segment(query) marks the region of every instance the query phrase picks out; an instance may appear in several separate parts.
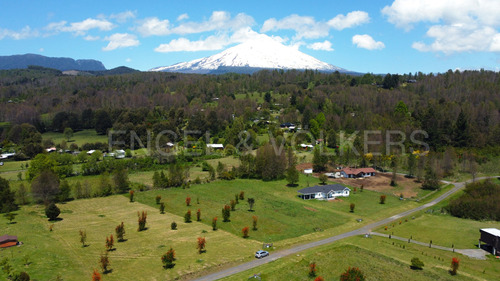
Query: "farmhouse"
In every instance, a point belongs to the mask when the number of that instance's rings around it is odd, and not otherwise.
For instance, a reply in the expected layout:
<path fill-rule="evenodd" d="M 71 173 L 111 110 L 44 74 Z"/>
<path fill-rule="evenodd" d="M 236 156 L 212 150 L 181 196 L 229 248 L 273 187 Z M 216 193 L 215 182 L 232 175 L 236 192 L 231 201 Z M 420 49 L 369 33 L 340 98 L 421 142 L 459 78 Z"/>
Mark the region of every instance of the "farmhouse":
<path fill-rule="evenodd" d="M 483 242 L 487 244 L 492 247 L 492 251 L 493 255 L 497 255 L 497 254 L 500 250 L 500 230 L 495 228 L 487 228 L 483 229 L 480 229 L 480 236 L 481 234 L 479 241 L 479 248 L 481 248 L 481 242 Z"/>
<path fill-rule="evenodd" d="M 372 168 L 345 168 L 340 171 L 342 177 L 347 178 L 353 178 L 366 177 L 375 176 L 376 170 Z"/>
<path fill-rule="evenodd" d="M 5 248 L 14 246 L 18 245 L 18 243 L 17 236 L 6 235 L 2 235 L 1 237 L 0 235 L 0 248 Z"/>
<path fill-rule="evenodd" d="M 299 190 L 298 191 L 300 198 L 305 199 L 312 199 L 329 200 L 334 199 L 337 197 L 348 197 L 350 193 L 350 189 L 340 184 L 334 184 L 332 185 L 324 185 L 309 187 Z"/>

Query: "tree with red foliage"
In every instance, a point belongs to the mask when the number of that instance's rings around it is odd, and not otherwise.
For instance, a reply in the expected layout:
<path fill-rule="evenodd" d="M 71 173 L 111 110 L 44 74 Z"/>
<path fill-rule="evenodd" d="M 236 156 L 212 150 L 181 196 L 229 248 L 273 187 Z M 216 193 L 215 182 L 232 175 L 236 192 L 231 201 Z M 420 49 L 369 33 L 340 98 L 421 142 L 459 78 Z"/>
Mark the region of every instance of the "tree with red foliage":
<path fill-rule="evenodd" d="M 452 259 L 450 272 L 452 275 L 456 275 L 457 273 L 457 271 L 459 267 L 460 260 L 458 258 L 454 257 Z"/>
<path fill-rule="evenodd" d="M 309 264 L 309 274 L 308 272 L 309 277 L 315 277 L 316 275 L 317 267 L 316 269 L 316 264 L 317 263 L 313 262 Z"/>
<path fill-rule="evenodd" d="M 200 255 L 202 253 L 207 251 L 205 249 L 206 245 L 206 239 L 203 237 L 198 237 L 197 240 L 197 248 Z"/>
<path fill-rule="evenodd" d="M 355 208 L 355 204 L 353 203 L 351 203 L 350 206 L 350 212 L 353 213 Z"/>
<path fill-rule="evenodd" d="M 385 204 L 386 196 L 387 195 L 381 195 L 380 198 L 380 204 Z"/>
<path fill-rule="evenodd" d="M 185 223 L 191 223 L 191 210 L 188 210 L 185 215 L 184 217 Z"/>
<path fill-rule="evenodd" d="M 212 220 L 212 225 L 213 231 L 217 230 L 217 217 L 214 217 Z"/>
<path fill-rule="evenodd" d="M 176 260 L 175 255 L 175 251 L 171 248 L 161 257 L 162 263 L 163 263 L 165 268 L 171 268 L 175 265 L 174 262 Z"/>
<path fill-rule="evenodd" d="M 196 213 L 196 215 L 197 221 L 201 221 L 201 211 L 199 208 Z"/>
<path fill-rule="evenodd" d="M 92 281 L 101 281 L 101 277 L 100 273 L 96 270 L 94 270 L 92 276 Z"/>
<path fill-rule="evenodd" d="M 142 211 L 142 213 L 139 213 L 138 211 L 138 222 L 139 228 L 138 226 L 138 231 L 142 231 L 147 229 L 146 228 L 147 212 L 146 211 Z"/>
<path fill-rule="evenodd" d="M 228 222 L 230 221 L 229 217 L 230 219 L 230 213 L 231 207 L 229 205 L 225 205 L 222 210 L 223 222 Z"/>
<path fill-rule="evenodd" d="M 107 236 L 106 239 L 106 247 L 107 251 L 111 251 L 113 249 L 114 243 L 114 238 L 112 234 L 111 234 L 109 238 Z"/>
<path fill-rule="evenodd" d="M 314 281 L 324 281 L 324 278 L 320 276 L 319 276 L 315 278 Z"/>
<path fill-rule="evenodd" d="M 129 198 L 130 202 L 134 202 L 134 192 L 135 191 L 131 190 L 129 192 Z"/>
<path fill-rule="evenodd" d="M 100 259 L 99 257 L 99 262 L 104 274 L 106 274 L 108 271 L 108 267 L 110 264 L 110 263 L 107 252 L 103 255 L 101 253 Z"/>
<path fill-rule="evenodd" d="M 249 227 L 244 227 L 242 230 L 243 238 L 247 238 L 249 237 L 248 232 L 249 234 Z"/>
<path fill-rule="evenodd" d="M 185 203 L 186 201 L 186 206 L 190 206 L 191 200 L 192 199 L 188 196 L 187 198 L 186 196 Z"/>
<path fill-rule="evenodd" d="M 125 233 L 124 223 L 122 221 L 115 229 L 116 234 L 118 241 L 119 242 L 120 242 L 124 241 L 124 237 Z"/>
<path fill-rule="evenodd" d="M 355 267 L 349 267 L 340 277 L 340 281 L 364 281 L 365 279 L 365 277 L 359 268 Z"/>

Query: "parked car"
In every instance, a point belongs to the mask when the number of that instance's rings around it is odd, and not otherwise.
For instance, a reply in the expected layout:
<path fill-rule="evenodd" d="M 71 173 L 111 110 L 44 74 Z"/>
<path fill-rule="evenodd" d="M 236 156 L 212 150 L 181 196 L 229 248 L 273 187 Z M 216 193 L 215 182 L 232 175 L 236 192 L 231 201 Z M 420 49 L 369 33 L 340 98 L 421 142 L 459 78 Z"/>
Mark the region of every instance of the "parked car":
<path fill-rule="evenodd" d="M 260 250 L 256 252 L 255 257 L 258 258 L 262 258 L 269 255 L 269 252 L 261 250 Z"/>

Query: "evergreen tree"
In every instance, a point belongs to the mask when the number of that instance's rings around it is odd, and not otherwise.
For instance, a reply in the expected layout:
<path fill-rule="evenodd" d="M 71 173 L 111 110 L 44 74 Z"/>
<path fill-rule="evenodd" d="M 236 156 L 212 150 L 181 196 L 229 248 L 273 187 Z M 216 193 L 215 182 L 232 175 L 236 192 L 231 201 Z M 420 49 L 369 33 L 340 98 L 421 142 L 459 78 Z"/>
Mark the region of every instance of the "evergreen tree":
<path fill-rule="evenodd" d="M 7 213 L 13 211 L 17 209 L 17 205 L 15 203 L 15 193 L 11 192 L 9 182 L 5 179 L 1 177 L 0 178 L 0 213 Z"/>

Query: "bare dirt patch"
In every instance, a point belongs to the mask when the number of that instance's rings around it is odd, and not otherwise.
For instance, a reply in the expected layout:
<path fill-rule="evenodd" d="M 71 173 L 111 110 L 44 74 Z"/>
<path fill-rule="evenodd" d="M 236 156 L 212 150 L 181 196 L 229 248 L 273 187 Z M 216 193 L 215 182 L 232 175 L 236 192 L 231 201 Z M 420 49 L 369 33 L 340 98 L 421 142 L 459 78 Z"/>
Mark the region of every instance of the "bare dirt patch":
<path fill-rule="evenodd" d="M 377 191 L 387 193 L 391 193 L 398 197 L 402 193 L 405 198 L 416 197 L 421 186 L 422 185 L 416 182 L 415 183 L 415 179 L 410 179 L 405 177 L 401 175 L 397 175 L 396 179 L 397 187 L 390 186 L 392 174 L 384 173 L 377 173 L 375 176 L 357 179 L 351 178 L 329 179 L 329 181 L 336 182 L 358 188 L 358 191 L 362 185 L 364 189 Z"/>
<path fill-rule="evenodd" d="M 311 207 L 305 206 L 304 207 L 305 209 L 315 212 L 317 212 L 317 210 Z"/>

